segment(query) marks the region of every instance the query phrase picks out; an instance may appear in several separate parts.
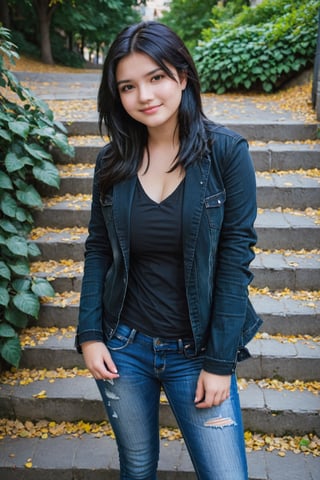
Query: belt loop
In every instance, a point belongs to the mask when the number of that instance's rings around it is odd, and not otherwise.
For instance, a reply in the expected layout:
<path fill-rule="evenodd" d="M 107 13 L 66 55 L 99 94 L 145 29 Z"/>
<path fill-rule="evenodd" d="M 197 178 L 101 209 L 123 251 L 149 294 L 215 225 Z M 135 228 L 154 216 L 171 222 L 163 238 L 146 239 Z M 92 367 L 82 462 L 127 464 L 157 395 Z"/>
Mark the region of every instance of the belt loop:
<path fill-rule="evenodd" d="M 178 339 L 178 351 L 179 353 L 184 351 L 184 344 L 182 339 Z"/>
<path fill-rule="evenodd" d="M 128 343 L 133 343 L 135 337 L 137 333 L 138 332 L 134 329 L 132 329 L 129 336 L 128 341 Z"/>

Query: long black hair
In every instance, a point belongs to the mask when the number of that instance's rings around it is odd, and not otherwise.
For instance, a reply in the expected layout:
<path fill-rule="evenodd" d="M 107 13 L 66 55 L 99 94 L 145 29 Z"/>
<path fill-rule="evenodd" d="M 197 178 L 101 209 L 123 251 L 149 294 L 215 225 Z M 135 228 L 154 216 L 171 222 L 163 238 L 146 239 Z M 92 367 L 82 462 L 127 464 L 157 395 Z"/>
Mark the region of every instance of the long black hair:
<path fill-rule="evenodd" d="M 98 96 L 99 128 L 101 133 L 104 124 L 111 143 L 105 152 L 105 163 L 100 175 L 101 189 L 105 193 L 112 185 L 128 178 L 137 173 L 142 161 L 144 151 L 148 142 L 148 132 L 146 126 L 130 117 L 122 106 L 116 80 L 116 71 L 119 61 L 133 52 L 144 53 L 154 60 L 171 78 L 175 79 L 167 64 L 174 66 L 178 73 L 186 74 L 187 84 L 183 92 L 178 114 L 178 122 L 180 147 L 175 164 L 173 168 L 181 164 L 185 167 L 203 155 L 206 147 L 205 127 L 207 120 L 203 112 L 200 93 L 200 81 L 192 57 L 182 41 L 170 28 L 158 22 L 150 21 L 135 24 L 126 28 L 120 32 L 112 44 L 105 60 Z"/>

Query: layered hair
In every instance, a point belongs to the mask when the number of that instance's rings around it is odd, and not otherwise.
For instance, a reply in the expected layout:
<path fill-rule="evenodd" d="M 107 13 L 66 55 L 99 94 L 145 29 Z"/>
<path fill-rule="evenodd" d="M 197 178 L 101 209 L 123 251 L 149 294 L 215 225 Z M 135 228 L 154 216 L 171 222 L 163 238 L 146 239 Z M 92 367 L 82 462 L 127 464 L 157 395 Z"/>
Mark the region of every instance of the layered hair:
<path fill-rule="evenodd" d="M 129 116 L 122 105 L 116 81 L 116 71 L 119 61 L 132 53 L 142 53 L 147 55 L 164 70 L 169 77 L 177 81 L 168 66 L 173 66 L 179 74 L 185 75 L 188 83 L 183 91 L 178 113 L 179 151 L 172 169 L 180 165 L 187 166 L 201 157 L 206 150 L 206 125 L 208 121 L 203 112 L 201 100 L 199 77 L 191 55 L 180 38 L 168 27 L 158 22 L 150 21 L 131 25 L 120 32 L 110 47 L 104 63 L 103 72 L 98 94 L 99 129 L 101 134 L 104 125 L 111 142 L 105 152 L 105 163 L 100 175 L 101 191 L 105 192 L 113 185 L 136 174 L 142 162 L 144 152 L 148 147 L 148 131 L 146 126 Z"/>

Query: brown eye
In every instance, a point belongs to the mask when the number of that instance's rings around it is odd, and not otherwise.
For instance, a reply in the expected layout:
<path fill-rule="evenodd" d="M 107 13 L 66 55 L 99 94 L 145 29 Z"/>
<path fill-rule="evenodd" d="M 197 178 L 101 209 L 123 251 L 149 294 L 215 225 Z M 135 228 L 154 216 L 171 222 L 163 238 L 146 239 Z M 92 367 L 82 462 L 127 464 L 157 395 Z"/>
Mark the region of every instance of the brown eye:
<path fill-rule="evenodd" d="M 152 76 L 152 81 L 160 81 L 163 77 L 164 79 L 164 75 L 162 74 L 159 74 L 155 75 L 153 78 Z"/>
<path fill-rule="evenodd" d="M 126 92 L 131 90 L 132 88 L 133 90 L 133 86 L 131 85 L 125 85 L 121 87 L 120 92 Z"/>

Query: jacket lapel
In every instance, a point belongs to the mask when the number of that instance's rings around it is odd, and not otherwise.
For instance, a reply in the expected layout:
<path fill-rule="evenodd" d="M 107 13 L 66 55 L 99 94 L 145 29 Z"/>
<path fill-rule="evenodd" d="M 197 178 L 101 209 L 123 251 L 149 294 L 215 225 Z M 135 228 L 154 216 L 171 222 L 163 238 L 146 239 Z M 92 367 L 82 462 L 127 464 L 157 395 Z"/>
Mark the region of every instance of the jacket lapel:
<path fill-rule="evenodd" d="M 195 247 L 198 235 L 205 197 L 206 188 L 210 169 L 210 159 L 205 155 L 204 158 L 199 162 L 194 163 L 188 167 L 186 171 L 184 197 L 182 217 L 183 221 L 183 249 L 184 257 L 185 279 L 186 285 L 188 285 L 195 252 Z"/>
<path fill-rule="evenodd" d="M 113 186 L 113 213 L 115 226 L 121 249 L 123 253 L 126 269 L 128 273 L 129 264 L 130 230 L 130 222 L 132 202 L 135 190 L 137 176 L 135 176 L 127 180 Z"/>

